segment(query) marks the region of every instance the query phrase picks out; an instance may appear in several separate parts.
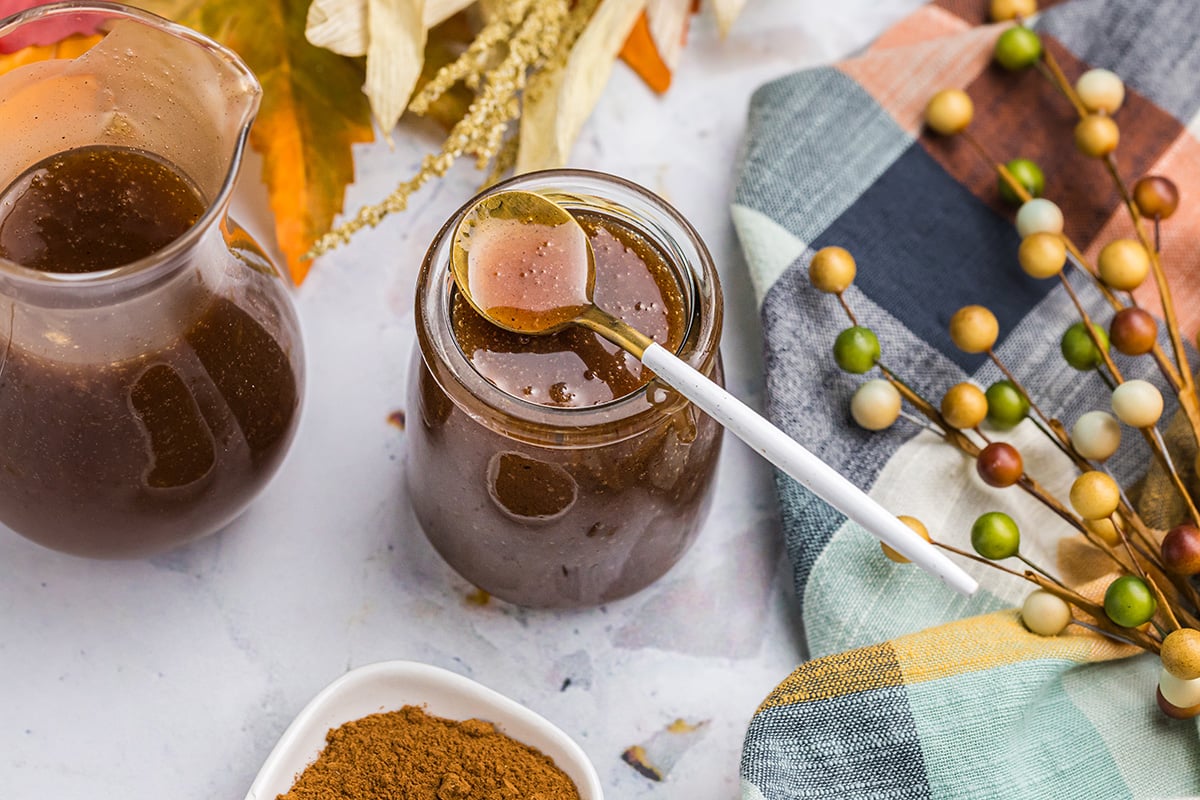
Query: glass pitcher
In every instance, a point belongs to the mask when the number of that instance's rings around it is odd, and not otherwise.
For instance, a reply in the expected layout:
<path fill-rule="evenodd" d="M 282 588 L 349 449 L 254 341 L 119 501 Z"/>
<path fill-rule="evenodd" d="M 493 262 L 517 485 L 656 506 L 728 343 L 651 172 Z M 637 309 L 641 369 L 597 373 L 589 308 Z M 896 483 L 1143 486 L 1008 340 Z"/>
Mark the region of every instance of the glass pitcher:
<path fill-rule="evenodd" d="M 0 524 L 50 548 L 92 557 L 138 557 L 160 552 L 221 528 L 244 509 L 277 470 L 297 428 L 303 385 L 303 356 L 298 324 L 285 281 L 253 240 L 226 215 L 234 180 L 262 89 L 239 57 L 205 37 L 141 11 L 107 4 L 64 3 L 38 7 L 0 22 L 0 45 L 45 40 L 51 29 L 92 30 L 103 37 L 77 58 L 33 62 L 0 76 L 0 421 Z M 177 197 L 195 209 L 178 235 L 146 254 L 130 250 L 145 225 L 160 224 Z M 175 193 L 156 194 L 134 180 L 142 170 Z M 66 211 L 50 202 L 67 196 L 83 198 Z"/>

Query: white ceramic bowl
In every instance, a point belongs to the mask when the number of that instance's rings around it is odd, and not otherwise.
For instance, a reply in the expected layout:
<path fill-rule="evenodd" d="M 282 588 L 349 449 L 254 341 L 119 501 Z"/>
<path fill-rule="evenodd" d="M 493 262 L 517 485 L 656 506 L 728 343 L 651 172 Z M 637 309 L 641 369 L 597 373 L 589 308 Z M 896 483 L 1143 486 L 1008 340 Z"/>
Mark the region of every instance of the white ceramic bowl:
<path fill-rule="evenodd" d="M 415 662 L 395 661 L 372 664 L 350 671 L 321 691 L 295 718 L 268 757 L 247 794 L 245 800 L 273 800 L 290 789 L 299 773 L 319 756 L 329 730 L 361 717 L 410 705 L 423 706 L 431 715 L 458 720 L 477 718 L 492 722 L 505 734 L 546 754 L 575 782 L 582 800 L 602 800 L 603 794 L 596 771 L 580 747 L 555 725 L 522 705 L 474 681 L 443 669 Z"/>

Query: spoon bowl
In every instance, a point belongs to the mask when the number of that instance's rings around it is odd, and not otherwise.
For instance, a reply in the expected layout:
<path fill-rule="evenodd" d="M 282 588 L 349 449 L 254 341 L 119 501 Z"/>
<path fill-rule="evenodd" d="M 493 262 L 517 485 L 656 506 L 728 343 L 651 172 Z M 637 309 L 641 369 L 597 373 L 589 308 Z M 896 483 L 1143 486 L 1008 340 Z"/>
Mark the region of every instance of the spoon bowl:
<path fill-rule="evenodd" d="M 531 335 L 551 335 L 572 324 L 592 304 L 595 282 L 595 259 L 586 234 L 566 208 L 536 193 L 524 191 L 506 191 L 485 196 L 464 215 L 455 232 L 451 250 L 451 267 L 461 294 L 477 312 L 497 326 L 516 333 Z"/>
<path fill-rule="evenodd" d="M 451 249 L 451 267 L 460 295 L 485 319 L 504 330 L 526 335 L 551 335 L 573 324 L 587 327 L 640 359 L 653 340 L 593 303 L 596 272 L 595 257 L 585 231 L 566 208 L 537 193 L 515 190 L 489 194 L 468 210 L 457 227 Z"/>

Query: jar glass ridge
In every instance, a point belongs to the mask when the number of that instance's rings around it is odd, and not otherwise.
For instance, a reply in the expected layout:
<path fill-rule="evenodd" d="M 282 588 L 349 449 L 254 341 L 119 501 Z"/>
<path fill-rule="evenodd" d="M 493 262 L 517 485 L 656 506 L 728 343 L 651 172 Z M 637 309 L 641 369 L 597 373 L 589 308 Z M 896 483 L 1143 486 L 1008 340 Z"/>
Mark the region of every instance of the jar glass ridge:
<path fill-rule="evenodd" d="M 304 366 L 299 327 L 285 281 L 259 246 L 226 213 L 261 91 L 253 74 L 235 54 L 200 34 L 142 11 L 109 3 L 60 3 L 32 8 L 0 22 L 0 50 L 53 41 L 63 25 L 101 38 L 78 56 L 34 62 L 0 75 L 0 190 L 57 154 L 93 148 L 143 153 L 169 166 L 195 190 L 204 208 L 188 230 L 151 255 L 104 269 L 74 273 L 37 270 L 0 258 L 0 477 L 0 522 L 36 542 L 78 555 L 137 558 L 170 548 L 223 527 L 258 494 L 282 462 L 295 430 L 303 389 Z"/>
<path fill-rule="evenodd" d="M 412 504 L 426 535 L 446 560 L 470 581 L 501 598 L 528 606 L 573 606 L 597 604 L 640 590 L 667 571 L 691 545 L 707 511 L 722 429 L 674 391 L 653 379 L 639 390 L 601 405 L 569 408 L 541 405 L 510 395 L 485 379 L 460 350 L 451 325 L 453 282 L 448 269 L 450 240 L 460 219 L 477 198 L 455 213 L 431 243 L 418 280 L 416 307 L 417 345 L 410 374 L 407 473 Z M 635 184 L 607 174 L 578 170 L 557 170 L 518 176 L 487 191 L 522 189 L 545 194 L 568 208 L 601 215 L 641 234 L 662 251 L 681 289 L 687 330 L 677 355 L 720 381 L 721 290 L 710 255 L 692 226 L 662 199 Z"/>

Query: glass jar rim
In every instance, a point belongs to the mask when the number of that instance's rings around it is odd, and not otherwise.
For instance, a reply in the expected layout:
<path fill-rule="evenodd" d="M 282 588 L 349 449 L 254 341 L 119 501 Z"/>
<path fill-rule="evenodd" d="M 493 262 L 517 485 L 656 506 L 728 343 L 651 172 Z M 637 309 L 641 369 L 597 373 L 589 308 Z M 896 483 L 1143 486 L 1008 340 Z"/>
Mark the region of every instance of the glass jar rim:
<path fill-rule="evenodd" d="M 601 440 L 606 443 L 634 436 L 689 405 L 687 400 L 655 379 L 631 393 L 599 405 L 567 408 L 542 405 L 511 395 L 485 379 L 461 351 L 451 329 L 449 303 L 453 281 L 449 267 L 449 242 L 461 218 L 482 196 L 499 191 L 519 189 L 548 193 L 567 205 L 610 214 L 634 228 L 663 251 L 689 303 L 689 327 L 677 354 L 702 372 L 709 373 L 716 361 L 723 320 L 722 294 L 716 269 L 706 246 L 692 225 L 666 200 L 642 186 L 618 176 L 593 170 L 557 169 L 522 174 L 488 188 L 456 210 L 436 234 L 424 258 L 417 284 L 416 303 L 417 347 L 431 375 L 450 400 L 482 424 L 505 435 L 536 444 L 561 447 L 584 446 Z M 644 398 L 651 389 L 667 392 L 664 402 L 649 402 Z"/>
<path fill-rule="evenodd" d="M 59 273 L 37 270 L 0 257 L 0 282 L 7 282 L 18 288 L 40 292 L 78 292 L 90 289 L 107 289 L 119 284 L 132 288 L 131 284 L 149 283 L 170 270 L 169 265 L 181 264 L 183 255 L 193 249 L 206 232 L 221 219 L 230 200 L 254 118 L 258 109 L 262 91 L 256 76 L 238 54 L 204 34 L 142 9 L 118 3 L 67 0 L 36 6 L 0 19 L 0 39 L 26 25 L 57 17 L 91 14 L 108 19 L 127 19 L 175 36 L 209 52 L 245 81 L 250 93 L 224 177 L 215 195 L 207 200 L 204 212 L 189 229 L 160 250 L 140 259 L 104 270 L 80 273 Z"/>

